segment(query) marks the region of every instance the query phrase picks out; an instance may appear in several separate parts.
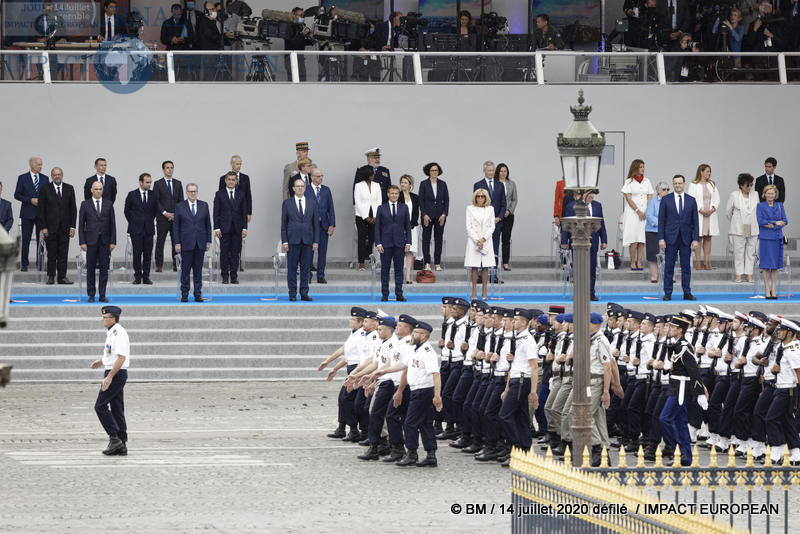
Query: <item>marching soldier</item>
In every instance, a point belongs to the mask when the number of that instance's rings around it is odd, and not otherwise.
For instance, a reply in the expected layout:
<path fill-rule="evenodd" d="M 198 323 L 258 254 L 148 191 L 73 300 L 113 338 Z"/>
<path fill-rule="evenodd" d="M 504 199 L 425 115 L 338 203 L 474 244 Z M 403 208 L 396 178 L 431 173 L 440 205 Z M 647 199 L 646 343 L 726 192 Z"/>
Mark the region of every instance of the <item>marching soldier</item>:
<path fill-rule="evenodd" d="M 561 420 L 558 414 L 554 409 L 554 405 L 560 389 L 562 385 L 562 381 L 564 372 L 564 366 L 555 359 L 558 354 L 560 357 L 562 347 L 567 336 L 566 326 L 563 313 L 559 313 L 552 317 L 554 332 L 551 341 L 551 345 L 545 358 L 545 362 L 551 364 L 551 368 L 552 376 L 550 382 L 550 390 L 545 405 L 545 413 L 548 423 L 548 432 L 549 442 L 543 445 L 544 448 L 550 447 L 551 450 L 555 450 L 560 447 L 561 439 L 560 434 L 561 424 Z"/>
<path fill-rule="evenodd" d="M 783 318 L 779 327 L 787 331 L 770 371 L 776 376 L 774 393 L 766 417 L 766 426 L 771 453 L 772 462 L 776 464 L 780 462 L 788 445 L 790 453 L 790 462 L 792 466 L 800 466 L 800 439 L 798 432 L 797 421 L 794 417 L 794 406 L 797 402 L 797 385 L 800 380 L 800 342 L 798 338 L 800 334 L 800 323 Z"/>
<path fill-rule="evenodd" d="M 457 448 L 465 448 L 471 440 L 470 432 L 465 431 L 464 404 L 465 400 L 474 379 L 474 367 L 475 363 L 472 357 L 477 345 L 477 340 L 482 323 L 483 310 L 487 305 L 478 299 L 471 301 L 469 315 L 464 330 L 464 339 L 461 346 L 464 358 L 458 380 L 451 395 L 451 403 L 457 438 L 448 445 Z M 477 321 L 479 313 L 481 318 L 480 326 Z"/>
<path fill-rule="evenodd" d="M 770 313 L 766 327 L 766 332 L 770 337 L 762 353 L 753 356 L 753 363 L 758 366 L 757 373 L 763 388 L 754 407 L 750 438 L 753 444 L 753 451 L 754 461 L 763 462 L 765 457 L 767 436 L 765 422 L 765 418 L 774 394 L 776 375 L 771 370 L 776 361 L 777 353 L 783 343 L 785 337 L 788 333 L 789 328 L 778 328 L 782 323 L 782 317 Z"/>
<path fill-rule="evenodd" d="M 561 385 L 552 406 L 552 411 L 557 421 L 560 440 L 559 446 L 552 451 L 554 456 L 563 456 L 567 447 L 572 448 L 571 437 L 571 419 L 570 415 L 571 407 L 572 381 L 572 366 L 571 362 L 573 339 L 573 317 L 571 313 L 563 314 L 566 335 L 560 349 L 560 353 L 553 361 L 560 365 Z"/>
<path fill-rule="evenodd" d="M 648 408 L 650 412 L 650 423 L 648 435 L 648 443 L 643 459 L 650 461 L 655 461 L 656 452 L 662 439 L 660 416 L 669 394 L 669 371 L 671 367 L 670 351 L 673 341 L 669 336 L 671 316 L 667 315 L 659 318 L 660 331 L 657 345 L 657 349 L 652 360 L 653 377 L 651 382 L 657 386 L 651 392 L 651 400 L 648 405 L 652 404 L 652 408 Z"/>
<path fill-rule="evenodd" d="M 487 444 L 485 422 L 483 416 L 485 409 L 484 402 L 487 390 L 491 384 L 493 365 L 490 361 L 496 345 L 496 331 L 501 328 L 502 318 L 502 308 L 490 307 L 484 318 L 484 341 L 483 350 L 479 351 L 476 356 L 481 361 L 480 370 L 480 378 L 475 388 L 475 393 L 470 406 L 473 437 L 472 444 L 461 451 L 463 452 L 477 454 L 481 452 Z"/>
<path fill-rule="evenodd" d="M 750 328 L 749 343 L 745 342 L 743 349 L 736 362 L 736 366 L 741 370 L 742 376 L 741 386 L 735 404 L 733 417 L 734 431 L 738 444 L 736 450 L 737 457 L 745 457 L 748 448 L 752 448 L 754 444 L 750 436 L 750 430 L 752 426 L 753 412 L 761 387 L 758 375 L 758 367 L 753 361 L 753 356 L 764 351 L 767 342 L 762 335 L 765 329 L 765 323 L 751 311 L 749 320 Z"/>
<path fill-rule="evenodd" d="M 467 323 L 470 321 L 467 312 L 470 308 L 470 303 L 461 298 L 453 298 L 451 304 L 452 320 L 448 320 L 447 326 L 444 337 L 445 344 L 442 350 L 443 361 L 446 353 L 448 361 L 448 374 L 447 379 L 444 383 L 442 395 L 444 404 L 444 417 L 447 424 L 446 430 L 442 433 L 437 435 L 437 439 L 446 440 L 452 440 L 458 437 L 456 414 L 457 410 L 454 405 L 453 394 L 461 376 L 464 359 L 464 351 L 467 347 L 466 338 Z"/>
<path fill-rule="evenodd" d="M 450 349 L 446 347 L 446 341 L 445 336 L 451 323 L 455 321 L 453 314 L 453 308 L 452 304 L 455 298 L 450 296 L 445 296 L 441 298 L 442 305 L 441 308 L 442 319 L 440 339 L 438 341 L 438 346 L 441 355 L 440 362 L 440 375 L 444 386 L 449 378 L 450 364 Z M 444 430 L 442 426 L 445 414 L 444 410 L 439 413 L 434 414 L 434 427 L 437 436 L 444 435 Z"/>
<path fill-rule="evenodd" d="M 489 308 L 484 301 L 476 300 L 472 304 L 473 311 L 475 309 L 474 323 L 471 330 L 462 374 L 454 394 L 454 402 L 460 411 L 460 423 L 462 427 L 462 433 L 458 440 L 449 445 L 460 450 L 475 446 L 477 451 L 481 446 L 475 438 L 472 406 L 479 388 L 482 377 L 482 362 L 486 340 L 485 323 L 490 317 L 488 313 Z"/>
<path fill-rule="evenodd" d="M 128 376 L 128 371 L 130 360 L 130 343 L 127 331 L 118 323 L 122 310 L 116 306 L 101 307 L 103 325 L 107 328 L 106 338 L 102 357 L 91 364 L 92 369 L 104 367 L 104 379 L 95 403 L 95 410 L 102 426 L 110 438 L 108 445 L 103 454 L 108 456 L 119 455 L 123 456 L 127 455 L 127 428 L 124 410 L 124 389 Z"/>
<path fill-rule="evenodd" d="M 549 392 L 550 382 L 552 375 L 552 367 L 551 363 L 545 363 L 538 367 L 537 385 L 532 387 L 538 390 L 538 396 L 537 401 L 538 407 L 534 412 L 538 427 L 538 432 L 532 437 L 539 437 L 539 443 L 546 443 L 548 440 L 548 423 L 544 409 Z M 532 322 L 532 328 L 534 339 L 537 345 L 537 359 L 543 362 L 547 355 L 549 342 L 552 331 L 548 314 L 542 313 L 535 317 L 535 321 Z"/>
<path fill-rule="evenodd" d="M 707 430 L 709 435 L 706 441 L 698 446 L 709 449 L 716 445 L 719 438 L 719 431 L 722 408 L 725 397 L 730 387 L 730 377 L 727 371 L 729 365 L 723 356 L 729 346 L 732 346 L 733 338 L 732 326 L 733 316 L 712 307 L 708 307 L 709 311 L 715 315 L 715 319 L 711 323 L 712 332 L 705 347 L 705 353 L 711 361 L 711 372 L 714 376 L 712 388 L 709 388 L 706 382 L 706 389 L 711 392 L 707 414 Z"/>
<path fill-rule="evenodd" d="M 605 411 L 610 407 L 610 395 L 609 390 L 612 385 L 613 374 L 611 368 L 615 366 L 611 353 L 611 346 L 607 338 L 601 330 L 604 317 L 594 311 L 590 315 L 590 381 L 592 425 L 592 434 L 591 463 L 592 467 L 598 467 L 601 462 L 602 447 L 609 447 L 609 438 Z"/>
<path fill-rule="evenodd" d="M 626 452 L 636 452 L 640 446 L 639 438 L 641 433 L 646 436 L 647 424 L 645 418 L 645 411 L 649 393 L 648 370 L 647 364 L 651 360 L 656 340 L 654 333 L 656 319 L 654 315 L 649 313 L 643 313 L 641 317 L 640 324 L 638 328 L 639 335 L 631 362 L 634 366 L 635 372 L 630 389 L 630 393 L 626 391 L 628 420 L 628 442 L 626 446 Z"/>
<path fill-rule="evenodd" d="M 357 384 L 357 373 L 370 364 L 381 343 L 377 331 L 378 324 L 376 312 L 366 311 L 363 326 L 365 334 L 359 365 L 348 375 L 344 385 L 348 391 L 355 391 L 355 398 L 354 402 L 356 418 L 360 427 L 359 444 L 365 446 L 369 445 L 368 437 L 370 396 L 366 394 L 364 387 Z"/>
<path fill-rule="evenodd" d="M 392 374 L 392 380 L 395 386 L 392 401 L 389 405 L 386 414 L 386 425 L 391 451 L 382 461 L 394 463 L 402 459 L 405 453 L 403 434 L 403 425 L 405 421 L 410 395 L 407 378 L 407 369 Z M 398 318 L 396 333 L 399 340 L 400 360 L 405 362 L 410 361 L 414 346 L 412 334 L 413 329 L 417 322 L 415 318 L 402 313 Z"/>
<path fill-rule="evenodd" d="M 639 331 L 641 323 L 644 318 L 644 314 L 634 310 L 627 310 L 627 316 L 624 328 L 628 333 L 620 353 L 620 361 L 623 362 L 626 375 L 626 384 L 622 401 L 619 410 L 623 436 L 619 442 L 619 447 L 625 447 L 626 452 L 635 452 L 638 448 L 638 443 L 634 443 L 635 438 L 631 435 L 633 414 L 630 403 L 637 385 L 635 359 L 641 348 L 641 335 Z"/>
<path fill-rule="evenodd" d="M 733 341 L 725 349 L 725 353 L 722 358 L 726 364 L 726 374 L 728 378 L 728 391 L 725 396 L 719 422 L 718 431 L 719 437 L 713 442 L 718 452 L 727 452 L 731 443 L 738 446 L 738 439 L 733 437 L 735 407 L 740 391 L 743 379 L 743 371 L 738 365 L 739 359 L 743 353 L 747 353 L 751 344 L 749 316 L 736 310 L 732 326 L 733 332 Z"/>

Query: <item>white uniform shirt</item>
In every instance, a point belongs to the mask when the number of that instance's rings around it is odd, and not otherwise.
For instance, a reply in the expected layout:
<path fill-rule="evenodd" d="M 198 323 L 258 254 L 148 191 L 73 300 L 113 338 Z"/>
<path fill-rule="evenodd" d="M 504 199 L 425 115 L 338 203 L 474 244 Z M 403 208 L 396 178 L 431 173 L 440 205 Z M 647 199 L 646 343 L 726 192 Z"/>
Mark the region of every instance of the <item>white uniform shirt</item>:
<path fill-rule="evenodd" d="M 400 341 L 394 332 L 391 337 L 386 340 L 382 340 L 380 347 L 373 357 L 379 368 L 381 368 L 386 365 L 393 365 L 398 362 L 400 357 L 399 348 Z M 388 375 L 382 375 L 378 380 L 379 384 L 388 380 L 392 380 L 392 375 L 397 373 L 392 373 Z"/>
<path fill-rule="evenodd" d="M 636 373 L 636 366 L 633 365 L 633 360 L 636 354 L 639 343 L 639 339 L 640 335 L 638 330 L 628 333 L 628 335 L 631 339 L 630 347 L 628 355 L 628 362 L 624 362 L 629 375 Z M 627 337 L 623 342 L 620 354 L 624 354 L 627 346 L 628 341 Z"/>
<path fill-rule="evenodd" d="M 484 352 L 486 356 L 481 365 L 481 372 L 484 374 L 489 374 L 491 370 L 490 364 L 488 361 L 490 345 L 490 337 L 494 331 L 494 327 L 484 327 L 485 339 L 485 343 Z"/>
<path fill-rule="evenodd" d="M 366 333 L 363 345 L 363 348 L 360 363 L 373 358 L 379 349 L 382 342 L 378 335 L 377 330 L 371 331 L 373 332 Z"/>
<path fill-rule="evenodd" d="M 392 361 L 392 365 L 399 362 L 404 363 L 407 367 L 409 364 L 410 358 L 414 348 L 412 335 L 408 335 L 398 341 L 398 350 L 395 355 L 398 359 Z M 390 377 L 395 386 L 399 386 L 403 371 L 394 372 L 384 376 Z"/>
<path fill-rule="evenodd" d="M 538 347 L 534 337 L 527 332 L 522 332 L 516 336 L 516 344 L 513 362 L 510 367 L 510 378 L 518 378 L 522 375 L 529 377 L 531 376 L 531 366 L 536 374 L 538 365 Z M 532 365 L 529 360 L 535 360 Z"/>
<path fill-rule="evenodd" d="M 734 343 L 733 355 L 733 359 L 731 363 L 731 374 L 739 373 L 743 369 L 735 367 L 735 362 L 742 354 L 743 349 L 747 336 L 745 335 L 741 335 L 737 337 Z"/>
<path fill-rule="evenodd" d="M 613 361 L 611 344 L 602 332 L 599 331 L 590 338 L 590 373 L 596 375 L 601 375 L 605 373 L 604 364 L 609 363 Z"/>
<path fill-rule="evenodd" d="M 800 368 L 800 341 L 795 340 L 784 346 L 784 350 L 780 365 L 780 370 L 777 376 L 776 386 L 791 386 L 797 384 L 797 378 L 795 370 Z"/>
<path fill-rule="evenodd" d="M 653 356 L 656 361 L 664 361 L 666 350 L 667 336 L 664 336 L 658 339 L 658 344 L 657 348 L 654 348 L 654 352 Z M 658 378 L 659 369 L 652 368 L 652 379 L 655 380 Z M 667 381 L 663 383 L 668 383 L 668 379 Z"/>
<path fill-rule="evenodd" d="M 759 367 L 752 363 L 752 358 L 759 352 L 763 351 L 766 344 L 762 337 L 755 337 L 751 342 L 747 354 L 741 354 L 746 358 L 746 362 L 742 370 L 747 374 L 752 373 L 756 373 Z"/>
<path fill-rule="evenodd" d="M 697 353 L 697 347 L 704 346 L 705 350 L 703 354 L 700 355 L 699 362 L 699 368 L 709 368 L 714 364 L 713 359 L 708 356 L 708 352 L 711 348 L 715 348 L 719 341 L 721 334 L 718 334 L 718 330 L 713 330 L 708 335 L 705 345 L 701 345 L 705 336 L 705 332 L 701 332 L 698 337 L 698 341 L 695 348 L 695 353 Z M 713 342 L 716 334 L 716 343 Z"/>
<path fill-rule="evenodd" d="M 763 356 L 768 356 L 768 362 L 764 368 L 764 381 L 770 382 L 775 380 L 775 376 L 770 370 L 775 363 L 777 356 L 777 352 L 782 342 L 776 342 L 773 347 L 769 355 L 761 355 Z M 765 341 L 764 348 L 761 350 L 766 350 L 766 345 L 770 341 Z"/>
<path fill-rule="evenodd" d="M 465 316 L 460 319 L 450 326 L 450 328 L 456 328 L 456 332 L 454 340 L 454 349 L 451 350 L 452 357 L 452 361 L 459 361 L 465 356 L 461 350 L 461 344 L 465 341 L 466 331 L 466 327 L 468 320 L 468 316 Z M 446 341 L 450 339 L 449 334 L 446 339 Z"/>
<path fill-rule="evenodd" d="M 502 332 L 503 344 L 499 352 L 499 359 L 495 365 L 495 372 L 507 372 L 511 366 L 511 362 L 507 361 L 507 356 L 511 351 L 511 346 L 512 338 L 514 334 L 513 331 Z"/>
<path fill-rule="evenodd" d="M 439 373 L 440 370 L 438 357 L 428 341 L 413 349 L 409 356 L 407 376 L 408 384 L 412 390 L 426 388 L 434 386 L 433 373 Z"/>
<path fill-rule="evenodd" d="M 447 348 L 447 342 L 449 339 L 451 329 L 455 322 L 455 318 L 451 316 L 447 319 L 446 323 L 447 325 L 444 331 L 443 336 L 445 343 L 441 350 L 441 357 L 443 362 L 448 361 L 451 353 L 450 349 Z"/>
<path fill-rule="evenodd" d="M 656 341 L 655 335 L 652 333 L 642 336 L 641 341 L 642 345 L 639 358 L 640 358 L 639 364 L 636 368 L 636 373 L 637 377 L 645 378 L 649 371 L 647 367 L 647 362 L 651 359 Z"/>
<path fill-rule="evenodd" d="M 720 349 L 721 352 L 719 358 L 711 358 L 713 362 L 713 369 L 720 374 L 727 374 L 727 364 L 724 359 L 727 349 L 727 341 L 725 346 Z M 710 336 L 706 348 L 707 351 L 716 350 L 724 335 L 723 333 L 716 332 Z"/>
<path fill-rule="evenodd" d="M 103 354 L 101 360 L 105 369 L 112 369 L 119 355 L 125 356 L 125 359 L 120 368 L 125 369 L 129 368 L 130 356 L 130 344 L 129 337 L 125 329 L 119 323 L 108 329 Z"/>
<path fill-rule="evenodd" d="M 363 346 L 366 336 L 366 332 L 361 327 L 351 332 L 344 344 L 344 354 L 347 365 L 360 364 L 363 353 Z"/>
<path fill-rule="evenodd" d="M 470 331 L 470 336 L 468 340 L 466 340 L 468 347 L 465 353 L 464 365 L 467 366 L 473 364 L 472 355 L 476 348 L 477 344 L 477 340 L 479 329 L 475 323 L 470 323 L 471 328 Z M 466 334 L 466 327 L 465 329 L 465 336 Z"/>

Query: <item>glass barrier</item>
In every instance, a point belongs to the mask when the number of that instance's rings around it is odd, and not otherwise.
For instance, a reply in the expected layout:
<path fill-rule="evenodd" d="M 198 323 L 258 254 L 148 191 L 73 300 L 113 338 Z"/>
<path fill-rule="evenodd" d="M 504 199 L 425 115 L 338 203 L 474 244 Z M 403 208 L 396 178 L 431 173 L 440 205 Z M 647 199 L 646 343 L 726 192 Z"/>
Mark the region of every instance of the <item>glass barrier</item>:
<path fill-rule="evenodd" d="M 91 50 L 55 51 L 49 52 L 52 83 L 83 82 L 97 82 L 117 86 L 121 89 L 127 86 L 131 89 L 138 85 L 149 83 L 168 82 L 167 52 L 163 51 L 152 51 L 148 49 L 127 52 L 99 52 Z"/>
<path fill-rule="evenodd" d="M 669 84 L 693 83 L 780 83 L 778 55 L 762 55 L 755 53 L 711 53 L 689 52 L 687 53 L 664 53 L 664 64 L 666 80 Z"/>
<path fill-rule="evenodd" d="M 422 83 L 532 83 L 536 83 L 535 60 L 535 54 L 495 54 L 421 53 Z"/>
<path fill-rule="evenodd" d="M 249 50 L 238 50 L 231 53 L 207 53 L 199 54 L 189 51 L 173 52 L 175 75 L 175 83 L 200 81 L 211 82 L 291 82 L 289 58 L 289 53 L 282 51 L 273 51 L 265 47 L 264 49 L 256 48 Z"/>
<path fill-rule="evenodd" d="M 34 53 L 14 51 L 0 51 L 0 82 L 44 82 L 44 75 L 42 65 L 46 60 L 41 53 Z"/>
<path fill-rule="evenodd" d="M 787 77 L 787 83 L 795 84 L 800 83 L 800 53 L 786 53 L 785 56 L 786 73 Z"/>
<path fill-rule="evenodd" d="M 571 84 L 575 83 L 588 84 L 596 83 L 601 84 L 658 84 L 658 76 L 657 55 L 648 53 L 571 53 L 548 53 L 543 50 L 543 71 L 546 84 Z"/>
<path fill-rule="evenodd" d="M 344 83 L 414 83 L 413 54 L 401 53 L 380 54 L 360 53 L 353 52 L 349 53 L 328 51 L 310 54 L 298 51 L 299 82 Z"/>

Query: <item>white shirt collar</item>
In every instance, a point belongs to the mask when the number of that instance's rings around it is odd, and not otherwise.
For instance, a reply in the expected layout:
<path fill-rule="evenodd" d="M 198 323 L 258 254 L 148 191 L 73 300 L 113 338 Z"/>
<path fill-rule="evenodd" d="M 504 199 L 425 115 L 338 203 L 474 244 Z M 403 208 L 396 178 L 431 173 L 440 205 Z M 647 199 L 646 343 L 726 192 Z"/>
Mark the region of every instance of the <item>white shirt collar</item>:
<path fill-rule="evenodd" d="M 236 188 L 232 189 L 226 187 L 227 193 L 228 191 L 228 196 L 236 190 L 234 189 Z"/>

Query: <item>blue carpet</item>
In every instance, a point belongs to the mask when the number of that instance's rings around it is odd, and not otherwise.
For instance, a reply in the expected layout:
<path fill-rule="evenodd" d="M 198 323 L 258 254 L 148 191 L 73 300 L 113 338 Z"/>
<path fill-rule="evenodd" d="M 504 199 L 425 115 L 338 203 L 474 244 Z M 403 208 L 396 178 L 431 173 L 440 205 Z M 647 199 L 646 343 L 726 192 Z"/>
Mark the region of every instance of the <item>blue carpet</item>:
<path fill-rule="evenodd" d="M 287 295 L 281 294 L 276 301 L 270 295 L 238 294 L 226 294 L 214 295 L 211 301 L 203 303 L 195 303 L 190 296 L 190 303 L 180 303 L 174 294 L 120 294 L 111 296 L 113 304 L 121 306 L 194 306 L 225 305 L 250 306 L 255 305 L 283 305 L 292 304 L 309 306 L 318 305 L 351 305 L 380 303 L 380 296 L 372 299 L 368 293 L 320 293 L 311 295 L 314 301 L 290 303 Z M 24 295 L 15 293 L 12 297 L 12 306 L 101 306 L 100 302 L 88 303 L 85 296 L 78 301 L 75 295 L 39 294 Z M 750 293 L 696 293 L 697 302 L 692 305 L 703 303 L 751 303 L 755 302 L 772 303 L 793 303 L 800 302 L 800 295 L 784 294 L 776 301 L 767 301 L 761 296 L 754 296 Z M 571 296 L 564 299 L 560 293 L 517 293 L 504 294 L 501 300 L 488 300 L 499 305 L 526 304 L 567 304 L 572 301 Z M 661 294 L 655 293 L 645 295 L 628 293 L 610 293 L 600 295 L 600 303 L 611 301 L 624 304 L 662 303 Z M 407 294 L 408 304 L 440 304 L 440 295 L 433 293 Z M 681 303 L 685 301 L 678 295 L 673 297 L 672 303 Z M 396 303 L 392 298 L 388 303 Z M 466 298 L 470 295 L 459 295 Z"/>

